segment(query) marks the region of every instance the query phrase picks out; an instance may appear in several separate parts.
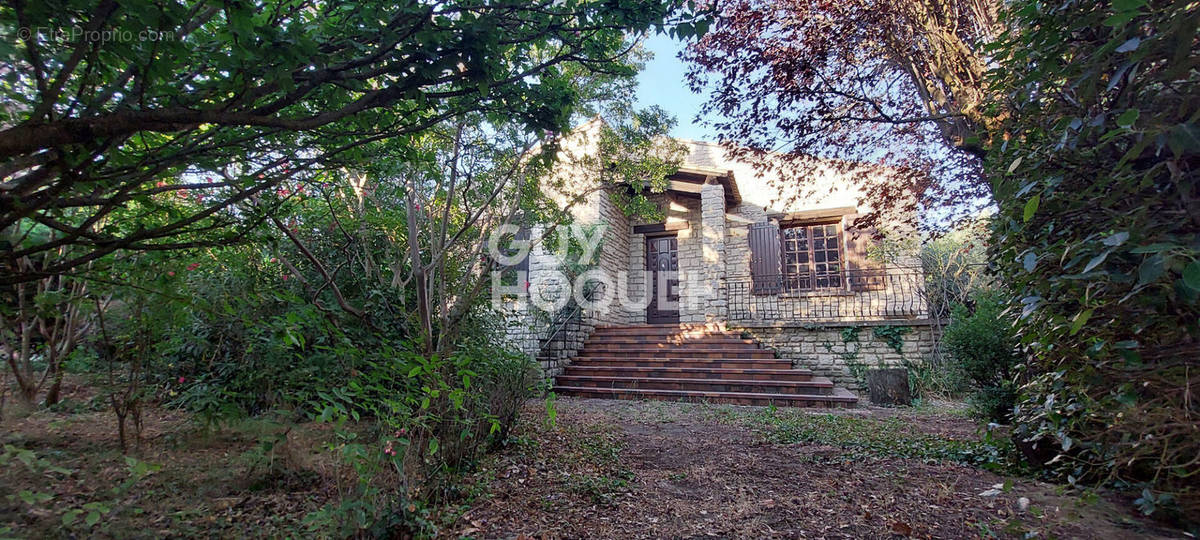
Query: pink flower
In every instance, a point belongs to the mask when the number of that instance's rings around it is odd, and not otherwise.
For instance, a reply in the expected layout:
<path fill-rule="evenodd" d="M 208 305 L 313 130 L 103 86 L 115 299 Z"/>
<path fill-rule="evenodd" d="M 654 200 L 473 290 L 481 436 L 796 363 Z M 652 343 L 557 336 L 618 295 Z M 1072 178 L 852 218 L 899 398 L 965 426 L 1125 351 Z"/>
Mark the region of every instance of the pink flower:
<path fill-rule="evenodd" d="M 175 272 L 174 271 L 170 271 L 166 274 L 168 274 L 168 276 L 174 276 L 175 274 Z"/>
<path fill-rule="evenodd" d="M 272 257 L 269 262 L 273 263 L 277 263 L 278 261 L 278 259 L 274 257 Z"/>
<path fill-rule="evenodd" d="M 186 382 L 186 378 L 182 376 L 181 375 L 178 379 L 178 383 L 181 384 L 185 383 Z"/>
<path fill-rule="evenodd" d="M 285 273 L 282 277 L 283 282 L 288 280 L 290 276 L 286 274 Z"/>
<path fill-rule="evenodd" d="M 193 271 L 199 267 L 201 265 L 198 263 L 191 263 L 187 268 L 188 271 Z"/>

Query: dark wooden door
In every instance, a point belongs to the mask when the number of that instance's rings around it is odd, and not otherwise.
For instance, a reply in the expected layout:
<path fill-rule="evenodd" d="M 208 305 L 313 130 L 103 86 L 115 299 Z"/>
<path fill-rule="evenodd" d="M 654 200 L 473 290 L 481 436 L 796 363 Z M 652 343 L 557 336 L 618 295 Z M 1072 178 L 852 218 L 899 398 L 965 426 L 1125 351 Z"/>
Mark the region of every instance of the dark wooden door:
<path fill-rule="evenodd" d="M 677 238 L 672 236 L 646 238 L 646 268 L 650 282 L 648 287 L 651 298 L 646 314 L 647 324 L 679 323 L 679 291 Z"/>

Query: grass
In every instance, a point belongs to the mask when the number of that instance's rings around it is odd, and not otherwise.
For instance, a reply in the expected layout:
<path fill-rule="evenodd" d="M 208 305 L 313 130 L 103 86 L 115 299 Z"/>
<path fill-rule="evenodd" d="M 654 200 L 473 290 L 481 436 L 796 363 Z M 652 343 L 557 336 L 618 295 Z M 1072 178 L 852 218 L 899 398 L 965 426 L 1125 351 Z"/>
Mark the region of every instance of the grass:
<path fill-rule="evenodd" d="M 782 444 L 812 444 L 833 446 L 841 450 L 836 458 L 840 461 L 874 458 L 892 458 L 917 459 L 934 462 L 952 462 L 975 466 L 998 472 L 1019 473 L 1014 449 L 1007 439 L 986 435 L 980 440 L 962 440 L 913 431 L 907 421 L 899 416 L 880 419 L 840 414 L 815 414 L 799 411 L 781 411 L 767 409 L 751 417 L 752 421 L 763 427 L 766 440 Z"/>

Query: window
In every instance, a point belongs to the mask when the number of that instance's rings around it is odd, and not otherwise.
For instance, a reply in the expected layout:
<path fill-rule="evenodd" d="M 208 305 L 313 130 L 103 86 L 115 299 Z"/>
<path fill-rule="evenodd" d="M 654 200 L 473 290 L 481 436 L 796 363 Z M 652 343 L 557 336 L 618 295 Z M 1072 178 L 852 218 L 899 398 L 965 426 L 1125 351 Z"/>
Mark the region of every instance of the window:
<path fill-rule="evenodd" d="M 502 266 L 498 269 L 501 273 L 501 284 L 506 286 L 521 285 L 520 281 L 524 272 L 526 286 L 528 286 L 529 256 L 527 255 L 516 264 L 509 266 Z M 509 248 L 511 241 L 529 241 L 531 234 L 530 228 L 523 226 L 511 237 L 502 238 L 498 245 L 499 250 L 506 256 L 513 256 L 517 254 L 518 250 Z"/>
<path fill-rule="evenodd" d="M 844 287 L 844 259 L 842 255 L 841 226 L 836 223 L 822 223 L 791 226 L 781 229 L 782 264 L 784 289 L 790 291 L 807 291 L 823 289 L 835 289 Z"/>

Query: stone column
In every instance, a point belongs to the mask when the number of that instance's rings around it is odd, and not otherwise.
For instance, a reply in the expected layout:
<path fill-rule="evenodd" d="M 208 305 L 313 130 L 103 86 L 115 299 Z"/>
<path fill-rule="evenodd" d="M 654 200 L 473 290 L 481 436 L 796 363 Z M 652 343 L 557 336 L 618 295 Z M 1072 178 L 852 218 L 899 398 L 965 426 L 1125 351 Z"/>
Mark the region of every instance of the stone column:
<path fill-rule="evenodd" d="M 724 293 L 725 261 L 725 246 L 726 230 L 724 186 L 714 183 L 704 184 L 701 193 L 701 217 L 702 263 L 704 284 L 702 292 L 706 300 L 702 303 L 704 316 L 703 321 L 713 323 L 724 322 L 726 315 L 727 300 Z"/>

